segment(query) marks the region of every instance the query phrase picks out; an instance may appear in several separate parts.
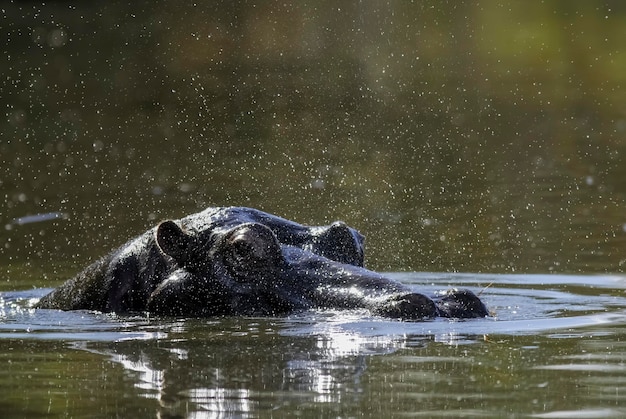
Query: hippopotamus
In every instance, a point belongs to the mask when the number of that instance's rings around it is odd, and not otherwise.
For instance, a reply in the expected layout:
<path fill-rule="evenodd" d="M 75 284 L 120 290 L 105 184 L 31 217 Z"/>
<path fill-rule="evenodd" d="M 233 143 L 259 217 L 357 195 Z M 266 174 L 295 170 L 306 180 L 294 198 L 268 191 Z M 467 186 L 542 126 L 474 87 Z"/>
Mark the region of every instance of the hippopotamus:
<path fill-rule="evenodd" d="M 469 290 L 449 290 L 433 298 L 415 292 L 407 286 L 364 267 L 364 236 L 341 221 L 327 226 L 306 226 L 256 209 L 241 207 L 210 208 L 178 220 L 167 220 L 124 244 L 42 298 L 35 306 L 43 309 L 86 310 L 122 313 L 149 313 L 154 315 L 200 317 L 223 316 L 279 316 L 309 309 L 367 309 L 374 315 L 407 320 L 418 320 L 436 317 L 474 318 L 489 316 L 488 310 L 479 298 Z"/>

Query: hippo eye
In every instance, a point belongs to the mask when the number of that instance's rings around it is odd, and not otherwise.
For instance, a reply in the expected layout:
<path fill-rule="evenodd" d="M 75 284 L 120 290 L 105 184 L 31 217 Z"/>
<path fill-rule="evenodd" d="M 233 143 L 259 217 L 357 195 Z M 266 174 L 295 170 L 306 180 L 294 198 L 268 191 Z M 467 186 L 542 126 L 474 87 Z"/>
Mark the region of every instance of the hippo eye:
<path fill-rule="evenodd" d="M 235 275 L 242 275 L 252 273 L 260 273 L 272 268 L 273 265 L 277 265 L 282 257 L 279 243 L 273 233 L 265 226 L 258 224 L 245 224 L 231 231 L 226 238 L 225 261 Z"/>
<path fill-rule="evenodd" d="M 255 260 L 261 259 L 261 252 L 259 252 L 257 248 L 255 252 L 253 244 L 248 242 L 244 240 L 235 240 L 231 245 L 231 250 L 230 254 L 232 258 L 232 261 L 241 264 L 251 263 Z"/>

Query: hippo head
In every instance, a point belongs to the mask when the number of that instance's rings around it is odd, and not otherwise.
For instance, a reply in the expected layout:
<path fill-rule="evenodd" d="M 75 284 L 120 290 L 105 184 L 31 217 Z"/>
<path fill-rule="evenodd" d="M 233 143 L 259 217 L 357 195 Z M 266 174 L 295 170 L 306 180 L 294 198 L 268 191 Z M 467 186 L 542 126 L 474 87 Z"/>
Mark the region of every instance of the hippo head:
<path fill-rule="evenodd" d="M 362 267 L 358 263 L 355 241 L 348 236 L 344 225 L 334 225 L 328 228 L 328 235 L 314 235 L 319 241 L 298 246 L 283 243 L 269 227 L 260 223 L 249 222 L 214 231 L 209 234 L 193 234 L 185 231 L 174 222 L 166 220 L 156 228 L 156 241 L 161 251 L 175 261 L 174 268 L 163 281 L 154 285 L 147 302 L 147 310 L 153 314 L 184 316 L 246 315 L 259 316 L 288 314 L 296 310 L 315 308 L 333 308 L 344 309 L 365 308 L 378 315 L 415 320 L 437 316 L 456 317 L 484 317 L 482 302 L 471 293 L 458 297 L 456 292 L 441 298 L 441 304 L 421 294 L 415 293 L 406 286 Z M 471 306 L 466 302 L 476 299 L 478 304 L 471 315 L 464 315 L 463 309 Z M 336 260 L 349 260 L 355 263 L 345 263 Z"/>

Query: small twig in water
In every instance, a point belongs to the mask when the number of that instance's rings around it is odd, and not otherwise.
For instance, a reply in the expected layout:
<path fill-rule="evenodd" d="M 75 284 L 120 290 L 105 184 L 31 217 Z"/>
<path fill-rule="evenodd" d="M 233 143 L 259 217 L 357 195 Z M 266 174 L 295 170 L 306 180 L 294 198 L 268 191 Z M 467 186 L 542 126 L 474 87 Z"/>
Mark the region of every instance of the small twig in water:
<path fill-rule="evenodd" d="M 493 281 L 491 282 L 484 287 L 480 292 L 478 292 L 477 296 L 480 297 L 484 291 L 490 287 L 492 284 L 493 286 Z"/>

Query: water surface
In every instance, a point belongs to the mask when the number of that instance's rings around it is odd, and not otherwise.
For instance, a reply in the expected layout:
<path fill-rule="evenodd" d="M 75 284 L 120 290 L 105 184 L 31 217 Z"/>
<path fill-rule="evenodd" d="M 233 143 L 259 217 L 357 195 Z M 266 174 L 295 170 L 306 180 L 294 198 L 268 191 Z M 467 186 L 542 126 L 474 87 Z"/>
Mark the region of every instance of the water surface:
<path fill-rule="evenodd" d="M 626 276 L 436 274 L 432 273 L 392 273 L 393 277 L 429 294 L 455 285 L 479 291 L 494 317 L 461 321 L 442 319 L 420 322 L 403 322 L 373 317 L 361 311 L 308 311 L 285 318 L 241 318 L 181 319 L 120 316 L 89 312 L 66 312 L 28 308 L 48 290 L 2 293 L 0 309 L 0 356 L 6 360 L 6 367 L 0 374 L 3 412 L 10 412 L 10 417 L 66 416 L 79 417 L 109 417 L 113 415 L 144 417 L 324 417 L 347 416 L 381 417 L 412 416 L 437 417 L 536 417 L 556 418 L 589 417 L 624 417 L 626 347 L 621 341 L 626 329 Z"/>

